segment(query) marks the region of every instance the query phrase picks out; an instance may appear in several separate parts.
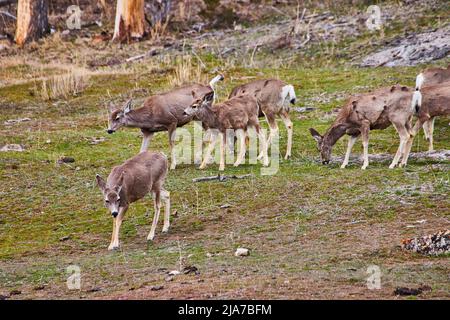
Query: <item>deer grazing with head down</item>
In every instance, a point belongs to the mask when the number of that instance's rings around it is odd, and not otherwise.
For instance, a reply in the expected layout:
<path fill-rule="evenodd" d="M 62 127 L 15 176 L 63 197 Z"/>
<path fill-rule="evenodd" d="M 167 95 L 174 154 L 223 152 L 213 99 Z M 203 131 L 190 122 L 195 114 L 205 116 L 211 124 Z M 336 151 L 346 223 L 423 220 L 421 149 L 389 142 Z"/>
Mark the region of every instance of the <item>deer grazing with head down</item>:
<path fill-rule="evenodd" d="M 163 188 L 167 172 L 168 164 L 166 156 L 161 153 L 144 151 L 126 161 L 122 164 L 113 168 L 106 181 L 100 175 L 96 174 L 97 183 L 104 197 L 104 202 L 113 217 L 113 227 L 112 238 L 108 250 L 119 249 L 119 231 L 126 212 L 130 204 L 142 198 L 151 192 L 154 199 L 154 205 L 155 211 L 152 225 L 147 240 L 153 240 L 160 212 L 161 204 L 161 198 L 165 203 L 165 208 L 163 232 L 168 232 L 170 224 L 170 193 Z"/>
<path fill-rule="evenodd" d="M 419 90 L 423 87 L 434 86 L 446 82 L 450 82 L 450 65 L 448 65 L 447 68 L 430 68 L 425 70 L 419 74 L 416 78 L 416 90 Z M 425 137 L 429 142 L 429 151 L 432 151 L 434 149 L 433 144 L 433 136 L 435 116 L 445 115 L 434 112 L 432 116 L 430 115 L 429 119 L 423 122 L 423 128 Z M 424 120 L 425 115 L 422 111 L 422 119 Z"/>
<path fill-rule="evenodd" d="M 322 162 L 326 165 L 330 160 L 332 147 L 345 133 L 350 136 L 346 153 L 341 168 L 345 168 L 347 166 L 353 145 L 360 135 L 363 141 L 364 157 L 362 169 L 366 169 L 369 163 L 368 156 L 368 150 L 369 134 L 370 130 L 380 129 L 384 129 L 388 127 L 392 124 L 397 131 L 400 137 L 400 144 L 396 154 L 389 168 L 394 168 L 398 163 L 401 156 L 404 152 L 406 144 L 410 136 L 410 121 L 420 100 L 419 94 L 406 86 L 396 85 L 391 87 L 385 87 L 366 94 L 357 95 L 349 99 L 342 109 L 339 112 L 335 121 L 322 137 L 315 129 L 311 128 L 310 133 L 317 142 Z"/>
<path fill-rule="evenodd" d="M 407 144 L 401 165 L 402 166 L 406 165 L 414 138 L 417 134 L 423 125 L 438 116 L 450 115 L 450 81 L 444 82 L 437 85 L 424 87 L 424 88 L 415 92 L 421 97 L 418 99 L 419 103 L 419 107 L 417 111 L 417 117 L 418 119 L 411 131 L 411 136 Z M 432 139 L 432 131 L 430 136 Z"/>
<path fill-rule="evenodd" d="M 190 122 L 194 118 L 185 114 L 184 110 L 194 102 L 192 95 L 193 91 L 200 95 L 210 93 L 214 93 L 214 85 L 219 81 L 223 80 L 223 76 L 219 75 L 210 81 L 209 85 L 194 84 L 174 89 L 165 93 L 155 95 L 150 97 L 145 100 L 142 107 L 135 109 L 131 109 L 131 100 L 128 100 L 122 109 L 115 110 L 110 113 L 109 120 L 109 126 L 107 131 L 110 135 L 123 126 L 128 127 L 140 128 L 143 134 L 143 139 L 140 151 L 142 152 L 147 150 L 150 142 L 155 132 L 164 131 L 168 132 L 170 150 L 171 152 L 171 162 L 170 169 L 175 169 L 176 163 L 174 146 L 175 142 L 175 132 L 177 127 L 181 127 Z"/>
<path fill-rule="evenodd" d="M 227 130 L 234 130 L 237 136 L 240 140 L 240 149 L 234 166 L 238 166 L 245 161 L 246 147 L 245 141 L 248 129 L 255 129 L 260 141 L 262 151 L 263 165 L 268 167 L 269 163 L 267 152 L 266 139 L 263 131 L 261 130 L 258 118 L 258 113 L 259 107 L 256 98 L 250 95 L 236 96 L 222 103 L 213 105 L 214 94 L 210 93 L 199 95 L 193 90 L 192 94 L 194 101 L 191 106 L 185 109 L 185 113 L 189 116 L 194 116 L 200 120 L 207 128 L 218 130 L 221 139 L 220 150 L 220 161 L 219 170 L 223 171 L 225 167 L 225 147 L 227 144 Z M 209 144 L 204 158 L 199 168 L 204 170 L 210 158 L 219 137 L 212 131 L 213 135 L 212 140 Z"/>
<path fill-rule="evenodd" d="M 289 114 L 289 104 L 295 104 L 296 98 L 294 87 L 280 80 L 274 79 L 269 79 L 265 80 L 258 80 L 235 87 L 228 97 L 231 98 L 239 95 L 248 94 L 256 97 L 260 106 L 259 117 L 265 116 L 270 128 L 270 134 L 267 141 L 267 147 L 269 147 L 274 136 L 278 131 L 278 126 L 276 122 L 276 117 L 279 116 L 283 121 L 286 127 L 288 136 L 285 159 L 288 159 L 291 155 L 293 132 L 293 124 L 290 119 Z"/>

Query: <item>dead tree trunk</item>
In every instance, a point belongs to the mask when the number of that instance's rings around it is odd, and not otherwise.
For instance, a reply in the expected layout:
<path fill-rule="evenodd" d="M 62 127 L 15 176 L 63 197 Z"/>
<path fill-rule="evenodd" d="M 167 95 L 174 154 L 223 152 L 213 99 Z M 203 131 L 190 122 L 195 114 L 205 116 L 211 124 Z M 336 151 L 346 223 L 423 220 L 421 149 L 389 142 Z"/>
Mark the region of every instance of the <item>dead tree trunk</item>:
<path fill-rule="evenodd" d="M 36 40 L 43 36 L 43 35 L 49 31 L 48 20 L 48 0 L 19 0 L 17 12 L 17 23 L 15 39 L 16 43 L 20 46 L 23 46 L 26 42 Z"/>
<path fill-rule="evenodd" d="M 144 0 L 117 0 L 115 23 L 114 33 L 113 40 L 123 42 L 128 41 L 132 38 L 138 39 L 143 37 L 144 33 L 144 23 L 145 19 L 144 14 Z"/>

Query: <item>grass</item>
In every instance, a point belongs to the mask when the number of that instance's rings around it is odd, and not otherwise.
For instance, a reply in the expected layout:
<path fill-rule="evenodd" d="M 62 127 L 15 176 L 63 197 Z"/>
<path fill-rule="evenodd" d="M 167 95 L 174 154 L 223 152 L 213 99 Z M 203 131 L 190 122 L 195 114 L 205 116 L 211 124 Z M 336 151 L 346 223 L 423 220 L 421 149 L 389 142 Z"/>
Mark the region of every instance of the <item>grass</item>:
<path fill-rule="evenodd" d="M 330 56 L 314 63 L 293 64 L 275 68 L 269 63 L 251 69 L 244 64 L 226 62 L 212 54 L 200 54 L 187 58 L 164 57 L 135 64 L 120 71 L 113 69 L 92 76 L 88 87 L 77 95 L 47 101 L 33 94 L 34 81 L 0 87 L 0 144 L 21 143 L 27 149 L 21 153 L 0 153 L 0 295 L 19 288 L 23 293 L 18 297 L 83 298 L 89 297 L 232 298 L 390 298 L 396 286 L 418 286 L 423 283 L 434 287 L 425 297 L 436 298 L 449 297 L 447 257 L 431 258 L 404 252 L 398 248 L 402 239 L 436 231 L 449 226 L 449 162 L 411 161 L 406 169 L 387 170 L 387 163 L 371 163 L 367 171 L 360 171 L 360 164 L 352 164 L 342 171 L 338 164 L 320 165 L 315 144 L 308 131 L 311 126 L 323 133 L 334 118 L 329 112 L 340 106 L 347 95 L 395 83 L 413 85 L 415 76 L 424 66 L 412 67 L 363 69 L 336 61 Z M 121 251 L 107 252 L 111 229 L 111 219 L 103 206 L 100 192 L 95 184 L 95 174 L 107 175 L 113 166 L 136 154 L 142 142 L 138 130 L 124 128 L 113 135 L 106 135 L 106 102 L 121 104 L 130 94 L 138 100 L 186 82 L 205 80 L 224 70 L 226 80 L 218 84 L 218 98 L 223 101 L 232 87 L 255 77 L 278 77 L 296 86 L 300 106 L 315 106 L 316 110 L 306 114 L 290 113 L 294 124 L 294 143 L 292 160 L 281 160 L 279 172 L 271 177 L 259 176 L 260 165 L 227 166 L 226 174 L 253 174 L 251 179 L 191 183 L 193 177 L 217 174 L 217 165 L 211 165 L 202 172 L 193 165 L 182 165 L 168 175 L 166 187 L 171 193 L 173 210 L 177 211 L 169 234 L 161 235 L 159 226 L 154 244 L 145 242 L 153 212 L 150 197 L 132 205 L 121 230 Z M 398 145 L 398 137 L 393 127 L 370 135 L 370 153 L 394 153 Z M 65 286 L 67 265 L 80 265 L 82 272 L 82 291 L 68 291 Z M 448 118 L 438 118 L 435 127 L 435 149 L 449 149 Z M 372 263 L 381 267 L 383 274 L 381 290 L 372 291 L 365 288 L 366 270 Z M 196 265 L 201 275 L 181 275 L 166 283 L 165 271 L 180 269 L 180 257 L 184 265 Z M 158 133 L 151 143 L 151 149 L 168 152 L 166 133 Z M 20 64 L 0 73 L 15 79 L 22 78 L 28 67 Z M 251 256 L 242 259 L 232 256 L 238 246 L 250 248 Z M 428 148 L 421 132 L 412 151 L 423 151 Z M 345 153 L 346 140 L 342 138 L 333 149 L 334 156 Z M 32 121 L 4 126 L 4 120 L 29 117 Z M 286 148 L 286 131 L 280 122 L 281 152 Z M 56 162 L 62 156 L 74 157 L 75 163 L 61 165 Z M 164 284 L 164 290 L 152 292 L 148 286 Z M 92 137 L 104 137 L 104 142 L 91 145 Z M 359 142 L 353 153 L 363 153 Z M 446 65 L 447 59 L 432 65 Z M 422 225 L 415 222 L 422 219 L 427 220 Z M 45 290 L 33 289 L 44 284 Z M 101 290 L 96 292 L 88 291 L 97 287 Z M 258 59 L 268 59 L 263 53 Z M 185 126 L 193 131 L 193 124 Z"/>

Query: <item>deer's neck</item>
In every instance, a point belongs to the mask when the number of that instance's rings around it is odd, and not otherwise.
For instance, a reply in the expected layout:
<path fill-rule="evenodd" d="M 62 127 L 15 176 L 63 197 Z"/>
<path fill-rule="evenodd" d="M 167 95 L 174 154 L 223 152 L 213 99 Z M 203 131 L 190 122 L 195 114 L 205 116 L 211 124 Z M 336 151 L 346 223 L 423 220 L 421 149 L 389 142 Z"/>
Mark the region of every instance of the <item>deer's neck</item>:
<path fill-rule="evenodd" d="M 210 106 L 206 106 L 206 107 L 200 109 L 196 114 L 197 118 L 202 122 L 206 124 L 209 128 L 218 128 L 217 117 L 215 113 L 211 108 Z"/>
<path fill-rule="evenodd" d="M 323 139 L 323 143 L 331 147 L 332 146 L 346 133 L 347 127 L 345 124 L 339 123 L 340 124 L 335 124 L 331 127 L 328 130 L 325 134 Z"/>
<path fill-rule="evenodd" d="M 139 111 L 139 109 L 135 109 L 137 110 L 132 110 L 128 113 L 125 116 L 125 126 L 130 127 L 141 128 L 145 128 L 146 121 L 146 117 L 142 117 L 144 116 Z"/>

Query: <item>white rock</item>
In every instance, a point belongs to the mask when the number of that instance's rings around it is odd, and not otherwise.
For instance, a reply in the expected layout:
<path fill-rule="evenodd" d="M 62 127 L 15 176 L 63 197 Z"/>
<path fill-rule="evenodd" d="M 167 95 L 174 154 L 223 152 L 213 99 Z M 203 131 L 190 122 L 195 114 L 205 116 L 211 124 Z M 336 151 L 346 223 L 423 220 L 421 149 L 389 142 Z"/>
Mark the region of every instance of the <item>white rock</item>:
<path fill-rule="evenodd" d="M 245 248 L 237 248 L 236 253 L 235 251 L 235 256 L 239 257 L 240 256 L 248 256 L 250 254 L 249 249 Z"/>
<path fill-rule="evenodd" d="M 21 152 L 25 150 L 24 147 L 18 144 L 6 144 L 8 145 L 4 145 L 0 150 L 0 151 L 5 152 L 12 151 Z"/>

